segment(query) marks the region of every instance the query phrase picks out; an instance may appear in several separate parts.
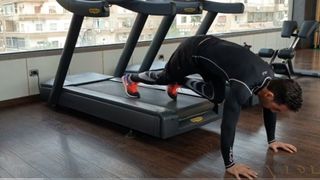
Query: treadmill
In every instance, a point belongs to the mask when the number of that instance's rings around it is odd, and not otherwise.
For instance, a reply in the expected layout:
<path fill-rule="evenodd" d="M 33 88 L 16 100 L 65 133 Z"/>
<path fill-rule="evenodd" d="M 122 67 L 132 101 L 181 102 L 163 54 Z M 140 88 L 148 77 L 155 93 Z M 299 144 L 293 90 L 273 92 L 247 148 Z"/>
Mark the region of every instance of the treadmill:
<path fill-rule="evenodd" d="M 123 73 L 129 61 L 140 34 L 147 19 L 148 15 L 155 15 L 168 16 L 176 14 L 179 4 L 174 1 L 150 0 L 57 0 L 62 6 L 73 13 L 71 24 L 55 78 L 46 82 L 41 84 L 40 93 L 41 97 L 48 100 L 49 105 L 65 107 L 79 111 L 129 128 L 130 129 L 164 139 L 195 129 L 215 120 L 220 119 L 221 115 L 212 111 L 213 105 L 209 101 L 191 93 L 179 94 L 178 100 L 174 101 L 161 89 L 146 87 L 139 87 L 142 98 L 134 99 L 127 97 L 120 79 L 121 73 L 114 77 L 108 75 L 93 73 L 86 73 L 67 76 L 66 77 L 84 17 L 109 17 L 109 5 L 117 5 L 138 13 L 124 49 L 118 62 L 123 64 Z"/>

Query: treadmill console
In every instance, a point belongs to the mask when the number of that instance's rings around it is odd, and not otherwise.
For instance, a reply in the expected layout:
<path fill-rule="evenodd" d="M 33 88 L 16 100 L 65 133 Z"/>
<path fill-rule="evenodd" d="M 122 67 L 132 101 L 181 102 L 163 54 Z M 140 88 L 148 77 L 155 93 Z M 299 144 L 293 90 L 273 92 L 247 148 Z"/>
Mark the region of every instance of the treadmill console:
<path fill-rule="evenodd" d="M 103 0 L 78 0 L 57 0 L 58 3 L 64 8 L 73 13 L 77 15 L 91 17 L 108 17 L 110 13 L 109 7 L 109 3 L 107 1 Z"/>

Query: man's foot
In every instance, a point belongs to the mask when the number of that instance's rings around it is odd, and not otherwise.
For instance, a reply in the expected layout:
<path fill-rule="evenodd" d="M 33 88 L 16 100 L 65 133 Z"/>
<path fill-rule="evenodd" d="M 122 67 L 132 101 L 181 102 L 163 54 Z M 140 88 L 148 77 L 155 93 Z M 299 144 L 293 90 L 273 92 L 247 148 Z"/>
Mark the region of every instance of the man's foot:
<path fill-rule="evenodd" d="M 122 76 L 122 82 L 125 89 L 125 93 L 126 93 L 128 97 L 135 98 L 140 98 L 140 95 L 138 91 L 138 84 L 137 82 L 133 82 L 130 78 L 130 74 L 125 74 L 127 75 Z"/>
<path fill-rule="evenodd" d="M 169 84 L 167 87 L 167 92 L 168 96 L 174 100 L 175 101 L 176 101 L 178 92 L 177 91 L 179 87 L 180 89 L 180 85 L 178 84 Z"/>

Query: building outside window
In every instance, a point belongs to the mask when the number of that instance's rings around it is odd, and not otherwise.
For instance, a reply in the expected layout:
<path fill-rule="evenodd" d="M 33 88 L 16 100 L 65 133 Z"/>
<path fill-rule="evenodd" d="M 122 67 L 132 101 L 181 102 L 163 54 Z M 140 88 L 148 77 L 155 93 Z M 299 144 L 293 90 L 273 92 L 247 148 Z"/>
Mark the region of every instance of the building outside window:
<path fill-rule="evenodd" d="M 24 50 L 37 50 L 55 48 L 62 48 L 65 42 L 65 38 L 71 21 L 72 14 L 64 9 L 54 0 L 39 0 L 35 1 L 25 0 L 0 0 L 0 53 L 13 52 Z M 245 11 L 241 14 L 218 14 L 208 33 L 212 34 L 219 33 L 265 29 L 281 27 L 282 21 L 288 19 L 288 0 L 216 0 L 214 1 L 231 3 L 238 2 L 242 2 L 245 6 Z M 124 43 L 127 39 L 134 22 L 135 13 L 115 5 L 112 5 L 110 12 L 110 17 L 102 18 L 92 18 L 86 17 L 79 37 L 77 46 L 86 46 L 108 44 Z M 205 10 L 202 15 L 177 15 L 166 38 L 176 38 L 194 35 L 201 23 L 206 13 Z M 156 16 L 149 16 L 145 27 L 139 39 L 141 41 L 148 41 L 152 39 L 161 21 L 162 17 Z"/>

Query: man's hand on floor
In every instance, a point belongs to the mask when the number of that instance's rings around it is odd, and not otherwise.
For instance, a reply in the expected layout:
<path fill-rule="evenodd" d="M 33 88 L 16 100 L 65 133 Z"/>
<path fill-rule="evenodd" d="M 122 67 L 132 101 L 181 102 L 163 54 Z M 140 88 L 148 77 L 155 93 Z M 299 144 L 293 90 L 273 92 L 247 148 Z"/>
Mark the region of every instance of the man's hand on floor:
<path fill-rule="evenodd" d="M 227 172 L 231 174 L 235 177 L 238 179 L 236 180 L 241 180 L 241 176 L 247 178 L 251 180 L 255 178 L 257 178 L 257 172 L 253 171 L 249 166 L 242 164 L 234 164 L 236 165 L 231 166 L 233 167 L 227 168 Z"/>
<path fill-rule="evenodd" d="M 294 146 L 293 145 L 281 142 L 274 141 L 276 142 L 273 142 L 269 144 L 269 148 L 273 150 L 274 152 L 278 152 L 279 149 L 281 149 L 290 153 L 294 153 L 297 152 L 297 148 Z"/>

